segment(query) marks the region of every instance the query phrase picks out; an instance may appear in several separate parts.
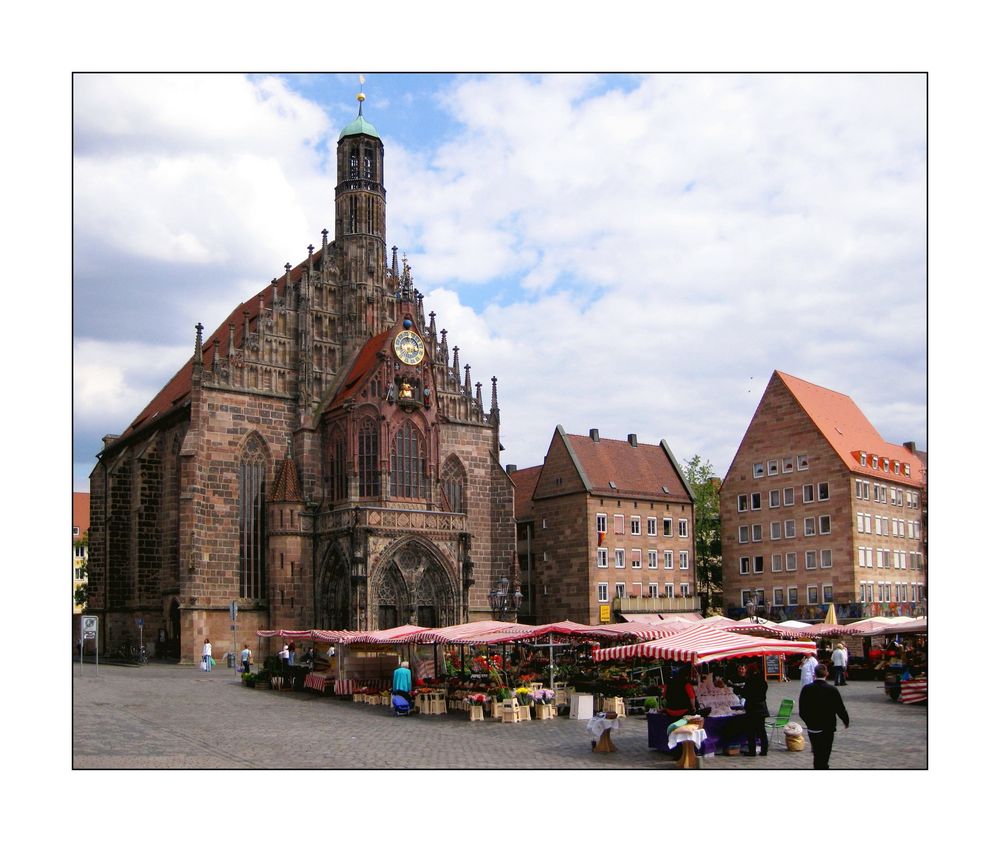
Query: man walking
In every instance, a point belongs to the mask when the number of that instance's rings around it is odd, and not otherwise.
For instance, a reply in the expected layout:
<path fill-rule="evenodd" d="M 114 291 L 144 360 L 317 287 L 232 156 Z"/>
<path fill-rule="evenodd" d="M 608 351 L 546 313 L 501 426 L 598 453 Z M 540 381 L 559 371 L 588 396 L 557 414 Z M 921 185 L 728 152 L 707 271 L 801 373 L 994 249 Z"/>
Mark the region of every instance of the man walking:
<path fill-rule="evenodd" d="M 809 654 L 803 659 L 800 670 L 801 684 L 804 687 L 813 681 L 815 676 L 815 671 L 819 662 L 813 654 Z"/>
<path fill-rule="evenodd" d="M 848 659 L 848 654 L 845 646 L 842 642 L 838 643 L 832 654 L 831 659 L 833 680 L 834 686 L 846 686 L 846 670 Z"/>
<path fill-rule="evenodd" d="M 815 679 L 801 690 L 799 700 L 799 714 L 806 725 L 814 758 L 813 769 L 829 769 L 829 761 L 836 729 L 836 717 L 841 718 L 845 728 L 849 728 L 849 717 L 839 691 L 826 681 L 828 670 L 824 664 L 819 664 L 815 671 Z"/>

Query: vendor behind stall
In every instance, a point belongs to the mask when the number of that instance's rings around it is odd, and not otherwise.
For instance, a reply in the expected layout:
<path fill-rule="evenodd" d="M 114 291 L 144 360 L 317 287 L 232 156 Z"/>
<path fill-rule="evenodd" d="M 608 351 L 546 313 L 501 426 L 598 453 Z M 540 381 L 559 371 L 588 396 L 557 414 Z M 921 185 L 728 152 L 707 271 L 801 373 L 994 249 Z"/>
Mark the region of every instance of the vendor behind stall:
<path fill-rule="evenodd" d="M 685 670 L 676 667 L 664 690 L 664 707 L 667 714 L 676 717 L 695 712 L 696 708 L 694 689 Z"/>

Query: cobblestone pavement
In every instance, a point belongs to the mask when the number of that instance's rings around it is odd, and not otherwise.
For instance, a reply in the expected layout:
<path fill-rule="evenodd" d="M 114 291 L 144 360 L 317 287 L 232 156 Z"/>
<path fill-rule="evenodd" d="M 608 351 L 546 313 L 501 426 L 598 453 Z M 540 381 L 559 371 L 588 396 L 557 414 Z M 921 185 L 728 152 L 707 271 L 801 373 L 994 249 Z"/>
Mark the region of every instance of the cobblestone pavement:
<path fill-rule="evenodd" d="M 645 720 L 640 716 L 628 717 L 614 736 L 617 753 L 592 754 L 584 722 L 561 716 L 557 720 L 504 725 L 497 722 L 470 723 L 465 713 L 452 712 L 445 716 L 392 717 L 387 707 L 362 705 L 313 693 L 244 688 L 230 669 L 218 668 L 208 675 L 190 666 L 153 664 L 137 667 L 109 665 L 73 665 L 73 768 L 224 769 L 676 769 L 676 763 L 664 754 L 648 748 Z M 890 702 L 876 682 L 853 682 L 842 688 L 852 727 L 838 730 L 830 765 L 836 769 L 927 769 L 927 708 Z M 765 757 L 709 757 L 701 760 L 702 769 L 812 769 L 808 740 L 805 751 L 791 752 L 777 746 Z M 798 698 L 799 683 L 771 684 L 768 701 L 773 712 L 782 698 Z"/>

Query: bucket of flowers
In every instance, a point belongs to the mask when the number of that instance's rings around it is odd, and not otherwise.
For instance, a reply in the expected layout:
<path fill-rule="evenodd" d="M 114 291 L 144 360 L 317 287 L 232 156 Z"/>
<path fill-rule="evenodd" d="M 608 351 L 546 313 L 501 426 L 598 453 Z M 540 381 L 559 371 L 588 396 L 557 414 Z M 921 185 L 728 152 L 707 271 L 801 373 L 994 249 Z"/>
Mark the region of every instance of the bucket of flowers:
<path fill-rule="evenodd" d="M 466 700 L 469 706 L 469 717 L 470 721 L 484 721 L 484 705 L 487 700 L 486 694 L 482 693 L 473 693 L 468 696 Z"/>
<path fill-rule="evenodd" d="M 520 705 L 524 706 L 527 705 L 532 705 L 534 701 L 532 694 L 532 690 L 528 687 L 518 687 L 515 691 L 515 697 Z"/>
<path fill-rule="evenodd" d="M 552 704 L 554 697 L 554 691 L 547 688 L 541 688 L 531 692 L 531 696 L 535 704 L 548 705 Z"/>

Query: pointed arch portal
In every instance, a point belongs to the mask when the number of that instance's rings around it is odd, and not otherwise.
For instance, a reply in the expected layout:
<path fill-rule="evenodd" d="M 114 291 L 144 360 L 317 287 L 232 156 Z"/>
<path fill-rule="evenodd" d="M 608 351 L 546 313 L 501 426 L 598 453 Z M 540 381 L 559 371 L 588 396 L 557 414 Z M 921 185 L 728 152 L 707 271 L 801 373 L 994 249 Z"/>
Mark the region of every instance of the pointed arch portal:
<path fill-rule="evenodd" d="M 411 541 L 398 548 L 380 567 L 373 582 L 371 611 L 374 627 L 380 629 L 411 623 L 427 627 L 441 627 L 458 622 L 458 602 L 454 587 L 441 560 L 430 549 Z"/>

